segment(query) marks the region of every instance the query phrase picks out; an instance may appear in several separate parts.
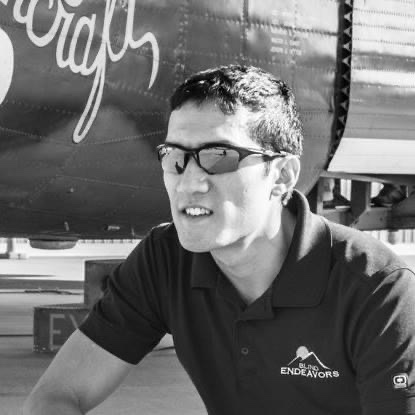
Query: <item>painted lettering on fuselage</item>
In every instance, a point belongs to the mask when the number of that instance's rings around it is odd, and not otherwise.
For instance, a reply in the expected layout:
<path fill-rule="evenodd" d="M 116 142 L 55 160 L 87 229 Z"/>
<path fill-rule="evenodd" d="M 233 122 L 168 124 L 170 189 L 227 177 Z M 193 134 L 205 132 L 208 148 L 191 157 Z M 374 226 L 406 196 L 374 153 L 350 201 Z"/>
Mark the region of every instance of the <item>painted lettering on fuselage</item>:
<path fill-rule="evenodd" d="M 41 0 L 16 0 L 13 9 L 13 16 L 16 21 L 26 26 L 26 33 L 31 42 L 38 47 L 44 47 L 57 39 L 56 62 L 59 68 L 68 68 L 72 73 L 87 76 L 94 76 L 92 88 L 85 107 L 73 133 L 73 141 L 78 144 L 85 138 L 95 120 L 102 101 L 108 59 L 114 63 L 120 61 L 124 56 L 128 48 L 138 49 L 145 44 L 150 44 L 152 51 L 152 69 L 148 86 L 149 90 L 154 83 L 159 69 L 159 48 L 157 40 L 152 32 L 147 32 L 140 38 L 136 40 L 133 37 L 135 5 L 135 0 L 128 0 L 123 7 L 127 14 L 125 32 L 121 48 L 118 52 L 114 51 L 110 36 L 111 32 L 111 25 L 117 0 L 105 0 L 105 12 L 103 21 L 100 47 L 92 63 L 90 59 L 91 47 L 97 25 L 97 14 L 79 17 L 75 24 L 73 33 L 68 32 L 74 21 L 75 14 L 67 11 L 65 7 L 76 8 L 80 6 L 84 0 L 48 0 L 48 10 L 55 10 L 55 17 L 51 26 L 44 34 L 36 34 L 34 30 L 35 12 Z M 81 32 L 87 35 L 87 41 L 82 54 L 83 58 L 78 64 L 74 59 L 81 46 L 78 43 Z M 2 4 L 7 5 L 9 0 L 0 0 Z"/>
<path fill-rule="evenodd" d="M 0 106 L 6 97 L 12 83 L 12 79 L 14 70 L 14 55 L 13 46 L 11 40 L 5 31 L 0 28 L 0 52 L 1 50 L 0 59 Z M 0 0 L 2 2 L 5 0 Z"/>

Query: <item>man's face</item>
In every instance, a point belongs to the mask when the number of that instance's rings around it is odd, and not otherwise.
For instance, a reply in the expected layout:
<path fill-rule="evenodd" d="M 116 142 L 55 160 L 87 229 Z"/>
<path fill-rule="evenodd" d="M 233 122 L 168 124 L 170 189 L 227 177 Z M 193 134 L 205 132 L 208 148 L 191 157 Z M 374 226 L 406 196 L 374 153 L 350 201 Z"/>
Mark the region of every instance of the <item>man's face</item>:
<path fill-rule="evenodd" d="M 195 252 L 207 252 L 238 244 L 245 244 L 269 232 L 280 207 L 271 196 L 275 174 L 266 175 L 263 157 L 256 155 L 252 155 L 242 160 L 237 171 L 222 174 L 210 175 L 201 169 L 191 157 L 183 174 L 164 172 L 164 181 L 169 197 L 172 215 L 178 234 L 180 242 L 185 249 Z M 241 147 L 260 148 L 248 135 L 247 122 L 253 117 L 245 108 L 241 108 L 233 115 L 225 115 L 213 104 L 204 104 L 199 107 L 192 103 L 186 103 L 180 109 L 173 111 L 170 117 L 166 142 L 177 144 L 190 148 L 196 148 L 209 143 L 225 143 Z"/>

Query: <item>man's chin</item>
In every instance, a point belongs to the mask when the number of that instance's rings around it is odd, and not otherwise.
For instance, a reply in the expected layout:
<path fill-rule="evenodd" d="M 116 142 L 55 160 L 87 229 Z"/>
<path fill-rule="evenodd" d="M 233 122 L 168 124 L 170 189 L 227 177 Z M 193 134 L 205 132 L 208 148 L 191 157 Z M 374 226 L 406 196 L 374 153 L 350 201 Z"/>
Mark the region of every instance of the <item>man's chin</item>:
<path fill-rule="evenodd" d="M 208 252 L 215 248 L 215 244 L 214 241 L 210 241 L 206 239 L 201 235 L 195 235 L 193 236 L 185 235 L 178 231 L 178 235 L 179 241 L 182 247 L 187 250 L 191 252 L 197 253 Z"/>
<path fill-rule="evenodd" d="M 201 241 L 191 241 L 187 239 L 182 240 L 179 236 L 179 240 L 182 247 L 188 251 L 195 253 L 198 253 L 209 252 L 212 248 L 209 244 L 205 243 L 201 243 Z"/>

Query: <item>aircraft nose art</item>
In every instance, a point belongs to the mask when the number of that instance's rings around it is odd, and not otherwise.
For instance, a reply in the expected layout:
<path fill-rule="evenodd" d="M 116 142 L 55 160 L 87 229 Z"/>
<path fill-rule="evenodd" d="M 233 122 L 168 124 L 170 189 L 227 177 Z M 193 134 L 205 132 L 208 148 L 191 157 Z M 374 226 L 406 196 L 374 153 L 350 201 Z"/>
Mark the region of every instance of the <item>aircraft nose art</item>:
<path fill-rule="evenodd" d="M 338 17 L 340 4 L 331 0 L 311 0 L 306 2 L 222 0 L 100 0 L 78 1 L 57 0 L 52 2 L 0 0 L 0 44 L 11 75 L 1 78 L 0 103 L 0 234 L 6 236 L 113 238 L 141 236 L 152 226 L 171 217 L 154 146 L 164 141 L 168 117 L 168 99 L 175 87 L 192 72 L 214 66 L 238 62 L 262 67 L 287 81 L 294 88 L 305 129 L 305 153 L 299 187 L 305 191 L 311 188 L 326 163 L 331 137 L 336 56 L 339 28 Z"/>

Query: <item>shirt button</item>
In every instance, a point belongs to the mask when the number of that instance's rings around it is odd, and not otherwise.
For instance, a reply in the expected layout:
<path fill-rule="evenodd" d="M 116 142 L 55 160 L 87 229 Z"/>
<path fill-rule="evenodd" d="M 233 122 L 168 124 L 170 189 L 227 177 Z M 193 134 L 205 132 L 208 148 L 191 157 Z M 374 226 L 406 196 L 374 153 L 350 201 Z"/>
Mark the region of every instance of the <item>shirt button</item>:
<path fill-rule="evenodd" d="M 245 356 L 249 354 L 249 349 L 246 347 L 242 347 L 241 350 L 241 354 Z"/>

